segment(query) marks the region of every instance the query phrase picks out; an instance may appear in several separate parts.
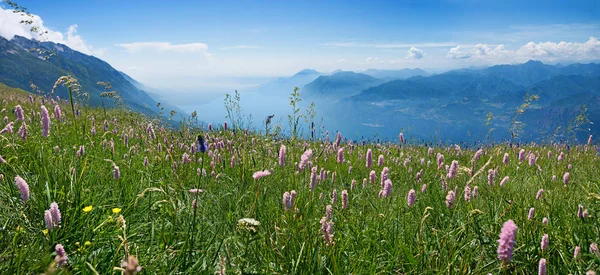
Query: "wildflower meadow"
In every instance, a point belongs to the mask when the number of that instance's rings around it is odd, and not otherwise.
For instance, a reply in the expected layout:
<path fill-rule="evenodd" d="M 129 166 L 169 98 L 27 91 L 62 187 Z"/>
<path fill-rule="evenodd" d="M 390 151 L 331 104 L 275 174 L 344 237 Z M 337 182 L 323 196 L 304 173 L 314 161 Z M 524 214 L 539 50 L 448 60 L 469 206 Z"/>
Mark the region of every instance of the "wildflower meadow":
<path fill-rule="evenodd" d="M 455 145 L 423 145 L 399 130 L 397 140 L 382 142 L 345 139 L 344 133 L 334 132 L 308 138 L 269 135 L 260 130 L 244 129 L 231 121 L 218 125 L 201 124 L 202 112 L 177 124 L 121 109 L 91 108 L 68 99 L 30 94 L 1 87 L 0 122 L 0 274 L 387 274 L 587 274 L 600 269 L 598 212 L 600 208 L 600 158 L 594 137 L 583 143 L 518 144 L 509 142 L 465 148 Z"/>

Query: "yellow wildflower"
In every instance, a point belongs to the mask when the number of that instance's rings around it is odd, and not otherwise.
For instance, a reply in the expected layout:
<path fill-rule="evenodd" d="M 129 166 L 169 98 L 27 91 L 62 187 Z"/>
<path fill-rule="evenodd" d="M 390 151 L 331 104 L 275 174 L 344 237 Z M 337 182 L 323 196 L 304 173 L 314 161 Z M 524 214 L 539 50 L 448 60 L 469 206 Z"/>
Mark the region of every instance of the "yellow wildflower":
<path fill-rule="evenodd" d="M 83 208 L 83 211 L 87 213 L 91 211 L 92 211 L 93 207 L 90 205 L 91 206 L 87 206 Z"/>
<path fill-rule="evenodd" d="M 42 229 L 42 233 L 45 235 L 48 235 L 48 229 L 44 229 L 43 231 Z"/>
<path fill-rule="evenodd" d="M 120 213 L 122 209 L 120 208 L 113 208 L 112 211 L 112 213 L 116 214 Z"/>
<path fill-rule="evenodd" d="M 84 244 L 84 246 L 90 246 L 93 244 L 89 241 L 85 241 Z"/>

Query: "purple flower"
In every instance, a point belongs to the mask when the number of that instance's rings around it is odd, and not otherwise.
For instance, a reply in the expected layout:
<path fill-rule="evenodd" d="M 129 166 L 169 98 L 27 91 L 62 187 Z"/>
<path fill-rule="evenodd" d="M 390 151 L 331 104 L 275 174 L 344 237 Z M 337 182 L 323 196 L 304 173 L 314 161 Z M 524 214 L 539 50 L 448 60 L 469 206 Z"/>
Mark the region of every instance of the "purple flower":
<path fill-rule="evenodd" d="M 600 257 L 600 252 L 596 243 L 591 243 L 589 249 L 590 253 L 594 254 L 595 255 Z"/>
<path fill-rule="evenodd" d="M 408 193 L 407 198 L 407 203 L 409 207 L 413 206 L 415 202 L 416 197 L 414 188 L 413 190 L 412 188 Z"/>
<path fill-rule="evenodd" d="M 62 267 L 62 266 L 66 265 L 68 258 L 62 244 L 57 244 L 55 247 L 56 256 L 55 258 L 55 262 L 56 262 L 58 267 Z"/>
<path fill-rule="evenodd" d="M 291 196 L 289 192 L 285 192 L 283 195 L 283 201 L 284 209 L 285 211 L 289 211 L 291 208 L 293 204 L 291 202 Z"/>
<path fill-rule="evenodd" d="M 343 190 L 342 193 L 342 209 L 347 209 L 348 207 L 348 192 L 347 190 Z"/>
<path fill-rule="evenodd" d="M 340 148 L 339 147 L 337 154 L 337 162 L 341 164 L 342 162 L 343 164 L 344 158 L 344 147 Z"/>
<path fill-rule="evenodd" d="M 466 184 L 464 191 L 464 197 L 465 201 L 470 202 L 471 198 L 471 189 L 468 184 L 467 186 Z"/>
<path fill-rule="evenodd" d="M 549 150 L 547 153 L 548 160 L 549 159 L 553 158 L 552 157 L 552 151 Z"/>
<path fill-rule="evenodd" d="M 534 216 L 534 213 L 535 209 L 533 207 L 529 209 L 528 216 L 528 220 L 532 220 Z"/>
<path fill-rule="evenodd" d="M 376 172 L 373 170 L 372 170 L 369 175 L 370 183 L 373 184 L 375 183 L 376 177 Z"/>
<path fill-rule="evenodd" d="M 329 220 L 331 220 L 332 216 L 332 212 L 333 210 L 332 205 L 327 205 L 326 208 L 326 218 Z"/>
<path fill-rule="evenodd" d="M 400 143 L 404 144 L 405 142 L 405 140 L 402 132 L 401 134 L 400 132 L 399 137 Z"/>
<path fill-rule="evenodd" d="M 557 159 L 559 160 L 557 161 L 562 161 L 564 158 L 564 154 L 565 153 L 561 152 L 560 153 Z"/>
<path fill-rule="evenodd" d="M 498 255 L 498 259 L 505 263 L 509 263 L 512 259 L 515 242 L 516 235 L 518 228 L 512 220 L 508 220 L 508 221 L 504 223 L 498 242 L 499 246 L 497 251 Z"/>
<path fill-rule="evenodd" d="M 446 198 L 446 205 L 448 208 L 452 208 L 454 205 L 455 196 L 455 192 L 451 190 L 449 191 L 448 192 Z"/>
<path fill-rule="evenodd" d="M 22 139 L 24 142 L 27 138 L 27 133 L 26 124 L 23 120 L 21 127 L 19 129 L 18 133 L 19 135 Z"/>
<path fill-rule="evenodd" d="M 569 172 L 565 172 L 565 174 L 563 176 L 563 181 L 564 185 L 567 185 L 568 184 L 570 175 Z"/>
<path fill-rule="evenodd" d="M 421 190 L 422 193 L 425 193 L 427 189 L 427 184 L 423 184 Z"/>
<path fill-rule="evenodd" d="M 507 153 L 505 153 L 503 157 L 503 164 L 506 165 L 507 165 L 509 158 L 509 154 Z"/>
<path fill-rule="evenodd" d="M 334 224 L 333 221 L 331 221 L 327 222 L 327 218 L 323 217 L 320 222 L 321 224 L 321 228 L 323 235 L 325 241 L 328 246 L 332 246 L 334 244 L 333 237 L 333 228 Z"/>
<path fill-rule="evenodd" d="M 484 150 L 480 149 L 478 150 L 477 150 L 473 157 L 474 162 L 475 161 L 479 159 L 483 153 L 483 151 Z"/>
<path fill-rule="evenodd" d="M 540 258 L 539 264 L 538 275 L 546 275 L 547 273 L 546 263 L 546 259 L 542 258 L 541 260 Z"/>
<path fill-rule="evenodd" d="M 80 157 L 84 155 L 85 153 L 85 149 L 84 145 L 81 145 L 79 149 L 76 154 L 78 158 L 79 157 Z"/>
<path fill-rule="evenodd" d="M 389 173 L 389 169 L 388 167 L 384 167 L 382 170 L 380 178 L 381 182 L 381 186 L 384 187 L 385 183 L 385 182 L 388 178 Z"/>
<path fill-rule="evenodd" d="M 366 166 L 367 168 L 371 168 L 372 166 L 372 150 L 370 149 L 367 150 L 366 159 Z"/>
<path fill-rule="evenodd" d="M 544 191 L 543 189 L 539 189 L 536 195 L 536 200 L 537 200 L 541 199 Z"/>
<path fill-rule="evenodd" d="M 54 228 L 54 224 L 52 218 L 52 213 L 49 211 L 51 210 L 45 210 L 44 215 L 44 219 L 46 227 L 49 230 L 47 231 L 52 231 Z"/>
<path fill-rule="evenodd" d="M 475 186 L 472 191 L 473 191 L 472 193 L 472 197 L 474 198 L 478 196 L 478 186 Z"/>
<path fill-rule="evenodd" d="M 542 220 L 542 222 L 545 226 L 546 225 L 548 224 L 548 220 L 545 216 Z"/>
<path fill-rule="evenodd" d="M 284 166 L 285 164 L 286 146 L 282 144 L 279 151 L 279 164 L 280 166 Z"/>
<path fill-rule="evenodd" d="M 310 186 L 310 190 L 313 192 L 316 186 L 317 180 L 317 167 L 312 167 L 311 171 Z"/>
<path fill-rule="evenodd" d="M 15 183 L 20 192 L 22 202 L 23 202 L 24 205 L 28 200 L 30 196 L 29 189 L 29 187 L 25 180 L 21 177 L 20 176 L 16 176 L 15 179 Z"/>
<path fill-rule="evenodd" d="M 24 121 L 24 112 L 21 106 L 19 105 L 16 106 L 15 114 L 18 121 Z"/>
<path fill-rule="evenodd" d="M 378 164 L 379 166 L 383 166 L 384 164 L 384 157 L 383 155 L 379 155 L 378 160 Z"/>
<path fill-rule="evenodd" d="M 494 185 L 494 181 L 496 173 L 497 172 L 493 169 L 489 169 L 488 172 L 488 183 L 491 187 L 492 186 Z"/>
<path fill-rule="evenodd" d="M 549 239 L 548 234 L 544 234 L 541 241 L 541 250 L 543 251 L 547 249 L 549 245 Z"/>
<path fill-rule="evenodd" d="M 390 179 L 388 179 L 384 182 L 384 186 L 383 188 L 379 193 L 379 198 L 386 198 L 391 194 L 392 188 L 392 183 Z"/>
<path fill-rule="evenodd" d="M 301 156 L 301 160 L 298 166 L 300 170 L 304 170 L 309 160 L 312 156 L 312 151 L 311 149 L 307 149 Z"/>
<path fill-rule="evenodd" d="M 501 180 L 500 186 L 504 186 L 508 181 L 509 180 L 509 176 L 505 176 L 502 181 Z"/>
<path fill-rule="evenodd" d="M 253 178 L 256 180 L 257 180 L 263 177 L 271 175 L 271 172 L 268 170 L 264 170 L 262 171 L 258 171 L 253 174 Z"/>
<path fill-rule="evenodd" d="M 528 162 L 530 166 L 534 166 L 535 164 L 536 158 L 534 154 L 532 153 L 530 153 L 528 158 Z"/>
<path fill-rule="evenodd" d="M 117 180 L 120 178 L 120 170 L 118 166 L 114 165 L 113 170 L 114 175 L 114 179 Z"/>
<path fill-rule="evenodd" d="M 447 174 L 447 178 L 452 179 L 456 176 L 458 169 L 458 165 L 459 167 L 458 161 L 454 160 L 453 160 Z"/>
<path fill-rule="evenodd" d="M 577 217 L 579 218 L 583 218 L 583 207 L 582 205 L 578 205 Z"/>
<path fill-rule="evenodd" d="M 580 246 L 576 246 L 574 249 L 574 252 L 573 257 L 575 261 L 578 261 L 579 260 L 581 255 L 580 256 L 581 251 Z"/>
<path fill-rule="evenodd" d="M 41 117 L 42 133 L 43 137 L 47 137 L 49 136 L 50 128 L 50 120 L 48 111 L 46 107 L 42 105 L 41 108 Z"/>
<path fill-rule="evenodd" d="M 592 140 L 593 136 L 591 134 L 588 139 L 587 144 L 590 145 L 592 144 Z"/>
<path fill-rule="evenodd" d="M 223 123 L 223 127 L 226 132 L 228 129 L 228 124 L 226 121 Z"/>
<path fill-rule="evenodd" d="M 522 148 L 519 152 L 518 156 L 519 162 L 522 162 L 525 158 L 525 150 L 523 149 Z"/>
<path fill-rule="evenodd" d="M 13 132 L 13 128 L 14 122 L 12 122 L 8 123 L 1 131 L 0 129 L 0 134 L 2 134 L 6 132 L 9 132 L 7 133 L 12 134 Z"/>
<path fill-rule="evenodd" d="M 52 216 L 52 220 L 54 227 L 58 227 L 60 223 L 61 219 L 61 214 L 57 203 L 56 202 L 52 202 L 50 206 L 50 209 L 49 209 Z"/>
<path fill-rule="evenodd" d="M 443 167 L 443 163 L 444 157 L 442 154 L 438 153 L 437 156 L 438 169 L 441 169 Z"/>
<path fill-rule="evenodd" d="M 59 105 L 57 104 L 54 106 L 55 118 L 60 121 L 61 119 L 61 110 Z"/>

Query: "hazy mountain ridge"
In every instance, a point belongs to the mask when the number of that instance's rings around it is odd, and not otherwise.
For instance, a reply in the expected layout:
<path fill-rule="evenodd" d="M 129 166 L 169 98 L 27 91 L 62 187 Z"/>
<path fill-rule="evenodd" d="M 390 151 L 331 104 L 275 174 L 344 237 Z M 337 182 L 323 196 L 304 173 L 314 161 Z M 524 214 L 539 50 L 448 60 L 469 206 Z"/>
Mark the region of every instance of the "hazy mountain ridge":
<path fill-rule="evenodd" d="M 44 92 L 50 92 L 56 80 L 62 75 L 71 74 L 77 78 L 82 87 L 82 92 L 90 93 L 90 104 L 98 107 L 101 103 L 100 93 L 104 92 L 103 88 L 96 83 L 99 81 L 110 82 L 113 90 L 118 91 L 127 106 L 136 111 L 148 114 L 158 114 L 157 101 L 141 88 L 141 84 L 122 72 L 118 71 L 101 59 L 78 52 L 64 45 L 51 42 L 37 42 L 16 35 L 11 41 L 0 36 L 0 81 L 10 86 L 31 91 L 30 84 L 35 84 Z M 56 94 L 62 98 L 68 98 L 66 89 L 60 88 L 56 90 Z M 112 105 L 112 100 L 105 100 L 105 104 Z"/>
<path fill-rule="evenodd" d="M 380 79 L 364 74 L 347 71 L 342 71 L 331 75 L 325 76 L 320 76 L 313 81 L 305 85 L 302 90 L 303 95 L 309 98 L 315 98 L 331 100 L 335 100 L 351 96 L 359 93 L 365 89 L 379 85 L 385 82 L 384 80 Z"/>
<path fill-rule="evenodd" d="M 335 104 L 320 109 L 331 124 L 336 124 L 346 131 L 359 132 L 367 137 L 376 133 L 384 136 L 391 136 L 401 129 L 409 129 L 415 136 L 456 140 L 481 140 L 490 128 L 494 128 L 491 137 L 495 139 L 510 138 L 509 127 L 515 115 L 516 108 L 521 105 L 526 94 L 537 94 L 540 98 L 518 119 L 526 124 L 525 138 L 533 140 L 546 137 L 557 131 L 557 138 L 564 138 L 564 130 L 585 104 L 588 109 L 588 116 L 591 121 L 600 121 L 600 89 L 600 64 L 574 64 L 566 66 L 555 66 L 544 64 L 538 61 L 530 61 L 523 64 L 494 66 L 480 70 L 468 69 L 456 70 L 427 77 L 415 77 L 403 80 L 394 80 L 366 89 L 357 95 L 344 98 Z M 579 132 L 582 137 L 590 133 L 598 133 L 599 129 L 594 124 L 587 133 Z M 491 125 L 484 129 L 487 115 L 490 111 L 493 115 Z M 378 125 L 377 129 L 373 129 L 373 125 Z M 483 132 L 476 135 L 472 132 Z"/>
<path fill-rule="evenodd" d="M 362 73 L 373 77 L 388 81 L 392 80 L 401 79 L 405 79 L 410 78 L 416 76 L 429 76 L 430 74 L 423 70 L 418 68 L 411 69 L 407 68 L 408 69 L 394 70 L 387 70 L 369 69 L 363 72 Z"/>

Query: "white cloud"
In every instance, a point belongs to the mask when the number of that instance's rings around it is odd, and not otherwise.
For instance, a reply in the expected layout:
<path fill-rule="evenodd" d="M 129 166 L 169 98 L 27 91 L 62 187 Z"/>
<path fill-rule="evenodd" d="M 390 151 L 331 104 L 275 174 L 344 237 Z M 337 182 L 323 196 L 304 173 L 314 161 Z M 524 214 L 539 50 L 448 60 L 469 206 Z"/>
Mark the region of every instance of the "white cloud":
<path fill-rule="evenodd" d="M 454 46 L 458 44 L 451 42 L 429 43 L 408 44 L 406 43 L 368 43 L 346 42 L 330 42 L 322 44 L 322 46 L 331 47 L 342 47 L 365 48 L 381 48 L 385 49 L 402 48 L 409 48 L 413 47 L 424 48 L 436 48 Z"/>
<path fill-rule="evenodd" d="M 540 43 L 530 42 L 515 50 L 507 50 L 503 44 L 494 47 L 486 44 L 478 44 L 474 46 L 463 45 L 452 48 L 448 51 L 446 57 L 456 59 L 472 59 L 482 61 L 520 62 L 533 59 L 550 62 L 561 61 L 587 61 L 600 60 L 600 42 L 594 37 L 590 37 L 588 41 L 581 43 L 560 41 L 562 42 L 542 42 Z"/>
<path fill-rule="evenodd" d="M 0 6 L 0 36 L 10 40 L 16 35 L 30 39 L 34 39 L 42 41 L 49 41 L 63 44 L 77 51 L 90 55 L 100 56 L 106 51 L 103 49 L 96 49 L 89 45 L 85 41 L 81 36 L 77 34 L 77 30 L 78 26 L 75 24 L 70 26 L 65 34 L 52 30 L 44 25 L 44 23 L 40 16 L 33 14 L 29 17 L 22 13 L 15 13 L 10 9 L 4 9 Z M 24 20 L 31 20 L 32 24 L 28 25 L 20 22 Z M 32 27 L 37 27 L 39 31 L 35 32 L 30 31 Z"/>
<path fill-rule="evenodd" d="M 199 53 L 209 57 L 211 53 L 208 53 L 208 46 L 203 43 L 173 44 L 169 42 L 135 42 L 133 43 L 117 44 L 115 45 L 123 48 L 132 53 L 136 53 L 149 51 L 160 52 L 187 53 Z"/>
<path fill-rule="evenodd" d="M 518 56 L 529 56 L 533 58 L 537 58 L 554 61 L 559 60 L 596 60 L 600 59 L 600 42 L 594 37 L 590 37 L 588 41 L 581 43 L 568 42 L 562 41 L 558 43 L 554 42 L 546 42 L 538 43 L 530 42 L 520 48 L 516 52 Z"/>
<path fill-rule="evenodd" d="M 451 48 L 447 54 L 446 57 L 456 59 L 465 59 L 470 58 L 470 54 L 466 53 L 461 50 L 461 46 L 457 46 L 452 48 Z"/>
<path fill-rule="evenodd" d="M 407 56 L 404 58 L 411 60 L 417 59 L 421 59 L 426 56 L 426 53 L 425 53 L 421 50 L 415 47 L 411 47 L 407 52 Z"/>

